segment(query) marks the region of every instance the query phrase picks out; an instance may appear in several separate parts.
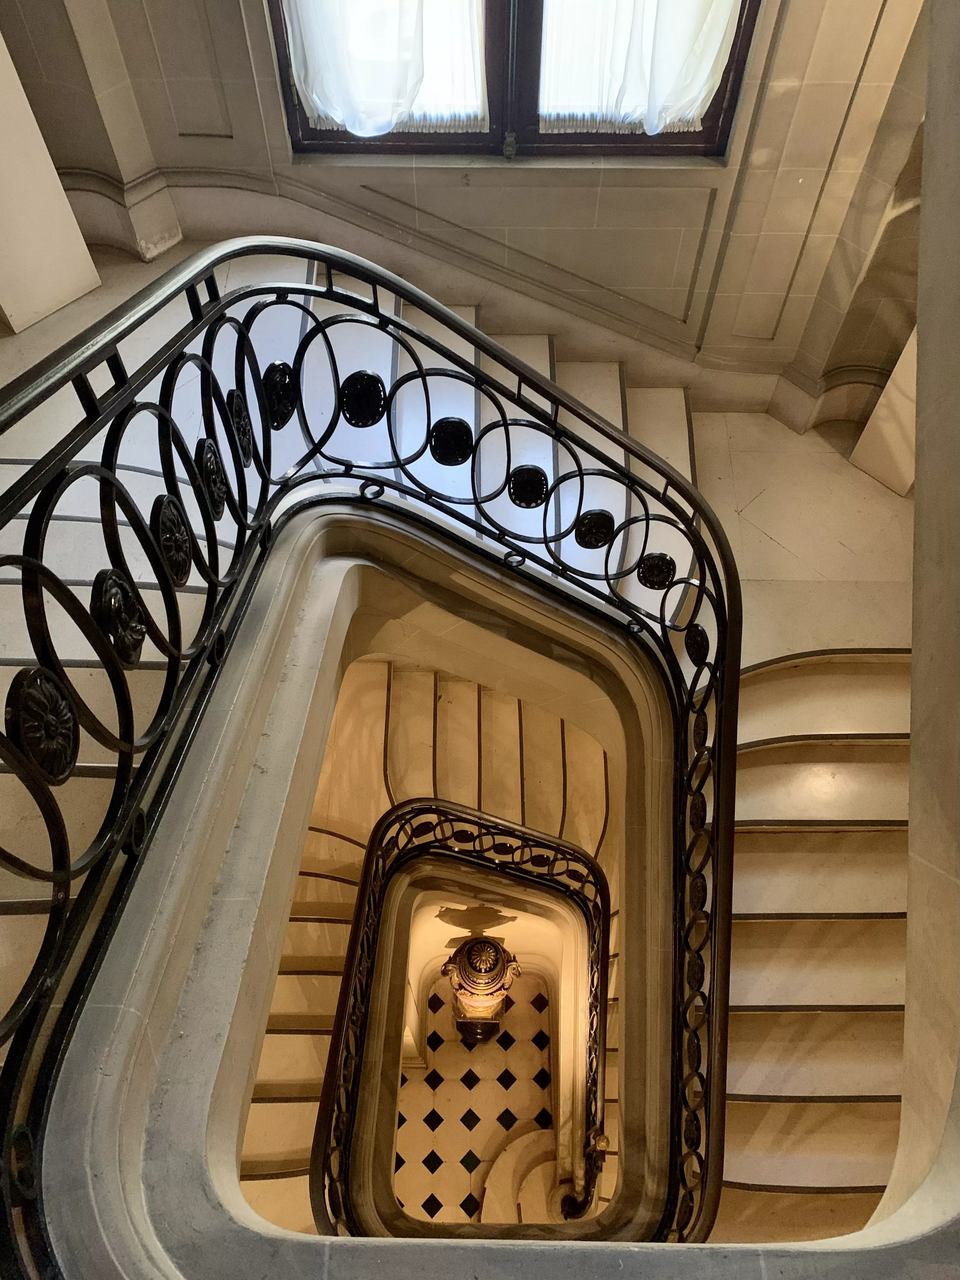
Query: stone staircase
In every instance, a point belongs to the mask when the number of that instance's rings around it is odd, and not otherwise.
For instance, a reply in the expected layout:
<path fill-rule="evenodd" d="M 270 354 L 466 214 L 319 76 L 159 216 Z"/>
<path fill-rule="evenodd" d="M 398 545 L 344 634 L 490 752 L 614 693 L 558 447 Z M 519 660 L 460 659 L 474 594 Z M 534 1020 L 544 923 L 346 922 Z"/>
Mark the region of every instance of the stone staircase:
<path fill-rule="evenodd" d="M 838 651 L 784 657 L 744 672 L 740 713 L 725 1185 L 712 1242 L 811 1239 L 850 1232 L 862 1227 L 878 1204 L 892 1164 L 899 1128 L 905 956 L 907 776 L 910 682 L 908 651 Z"/>

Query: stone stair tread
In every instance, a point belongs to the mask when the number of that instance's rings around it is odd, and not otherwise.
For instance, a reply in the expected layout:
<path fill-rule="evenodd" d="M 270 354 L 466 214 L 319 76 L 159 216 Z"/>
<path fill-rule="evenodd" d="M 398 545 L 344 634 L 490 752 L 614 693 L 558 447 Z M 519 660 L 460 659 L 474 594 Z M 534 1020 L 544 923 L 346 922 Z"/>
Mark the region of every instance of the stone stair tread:
<path fill-rule="evenodd" d="M 777 832 L 737 832 L 735 843 L 734 911 L 738 914 L 760 912 L 789 914 L 798 911 L 831 913 L 878 913 L 903 912 L 906 908 L 907 831 L 903 828 L 877 831 L 788 830 Z"/>
<path fill-rule="evenodd" d="M 904 1000 L 906 922 L 901 919 L 737 921 L 733 924 L 732 939 L 730 1000 L 732 1007 L 853 1007 L 870 1006 L 899 1007 Z"/>
<path fill-rule="evenodd" d="M 252 1102 L 267 1104 L 292 1101 L 318 1102 L 323 1084 L 323 1077 L 304 1080 L 280 1080 L 258 1079 L 253 1089 Z"/>
<path fill-rule="evenodd" d="M 332 1031 L 336 1015 L 332 1013 L 299 1013 L 271 1013 L 268 1018 L 267 1027 L 267 1034 L 296 1034 L 329 1035 Z"/>
<path fill-rule="evenodd" d="M 722 1191 L 718 1216 L 709 1238 L 711 1244 L 737 1243 L 748 1244 L 814 1240 L 853 1233 L 865 1225 L 878 1205 L 882 1194 L 878 1191 L 844 1193 L 826 1192 L 788 1192 L 741 1188 L 725 1184 Z"/>
<path fill-rule="evenodd" d="M 728 1102 L 726 1112 L 724 1182 L 785 1188 L 879 1188 L 887 1182 L 899 1135 L 900 1108 L 898 1102 L 858 1101 L 838 1102 Z"/>
<path fill-rule="evenodd" d="M 354 904 L 335 901 L 317 901 L 297 899 L 291 904 L 290 915 L 291 921 L 307 921 L 333 923 L 350 923 L 354 914 Z"/>
<path fill-rule="evenodd" d="M 727 1094 L 745 1097 L 834 1097 L 895 1098 L 900 1094 L 902 1082 L 903 1013 L 869 1009 L 856 1013 L 812 1009 L 788 1012 L 758 1011 L 731 1013 L 729 1024 L 727 1076 Z"/>
<path fill-rule="evenodd" d="M 830 654 L 817 661 L 811 658 L 789 665 L 766 666 L 744 677 L 741 688 L 739 716 L 740 741 L 756 740 L 786 733 L 905 733 L 909 731 L 911 668 L 908 655 L 848 655 Z"/>
<path fill-rule="evenodd" d="M 287 976 L 302 975 L 342 975 L 346 958 L 342 955 L 328 955 L 306 956 L 284 955 L 280 963 L 279 974 Z"/>
<path fill-rule="evenodd" d="M 630 436 L 665 460 L 687 479 L 693 479 L 692 445 L 685 392 L 682 388 L 626 388 L 626 406 L 627 428 Z"/>
<path fill-rule="evenodd" d="M 827 823 L 854 820 L 906 821 L 910 746 L 906 740 L 874 741 L 859 739 L 826 743 L 814 741 L 784 742 L 738 754 L 737 767 L 737 807 L 740 821 L 764 818 L 792 821 L 813 818 Z"/>

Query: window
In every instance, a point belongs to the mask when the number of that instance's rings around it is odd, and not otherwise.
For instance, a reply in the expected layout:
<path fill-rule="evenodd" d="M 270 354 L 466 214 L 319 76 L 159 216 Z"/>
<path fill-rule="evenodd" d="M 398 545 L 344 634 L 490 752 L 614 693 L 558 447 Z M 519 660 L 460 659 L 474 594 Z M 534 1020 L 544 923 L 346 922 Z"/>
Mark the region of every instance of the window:
<path fill-rule="evenodd" d="M 597 153 L 718 155 L 724 152 L 759 0 L 270 0 L 290 131 L 296 151 L 483 152 L 517 155 Z"/>

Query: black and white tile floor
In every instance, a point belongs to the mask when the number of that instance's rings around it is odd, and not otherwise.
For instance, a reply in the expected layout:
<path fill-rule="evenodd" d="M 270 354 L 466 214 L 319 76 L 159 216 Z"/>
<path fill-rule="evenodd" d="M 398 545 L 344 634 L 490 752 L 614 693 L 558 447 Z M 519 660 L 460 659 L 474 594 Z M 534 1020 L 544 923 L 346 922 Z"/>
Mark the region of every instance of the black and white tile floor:
<path fill-rule="evenodd" d="M 550 1063 L 550 1007 L 544 983 L 536 976 L 522 973 L 512 985 L 498 1038 L 468 1050 L 456 1033 L 449 981 L 438 978 L 428 999 L 425 1067 L 403 1067 L 399 1096 L 395 1158 L 395 1193 L 402 1208 L 412 1217 L 439 1222 L 479 1221 L 483 1190 L 491 1164 L 512 1139 L 535 1128 L 553 1129 Z"/>

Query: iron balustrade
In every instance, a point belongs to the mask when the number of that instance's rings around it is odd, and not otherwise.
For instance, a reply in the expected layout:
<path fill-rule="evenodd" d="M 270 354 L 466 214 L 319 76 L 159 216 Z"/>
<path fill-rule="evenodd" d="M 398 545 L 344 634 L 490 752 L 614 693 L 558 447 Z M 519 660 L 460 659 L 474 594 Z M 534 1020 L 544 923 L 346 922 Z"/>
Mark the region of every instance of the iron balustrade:
<path fill-rule="evenodd" d="M 351 1155 L 354 1126 L 360 1109 L 363 1056 L 368 1037 L 381 923 L 389 886 L 400 871 L 433 854 L 449 862 L 495 869 L 520 883 L 563 895 L 576 907 L 586 925 L 586 1052 L 583 1064 L 584 1087 L 583 1184 L 577 1195 L 565 1195 L 561 1207 L 565 1218 L 581 1217 L 592 1205 L 602 1162 L 602 1151 L 610 902 L 606 877 L 594 858 L 567 842 L 441 799 L 425 798 L 396 804 L 378 821 L 367 844 L 344 967 L 344 974 L 320 1100 L 310 1167 L 311 1202 L 318 1227 L 331 1233 L 366 1235 L 356 1213 L 351 1185 Z M 411 1220 L 410 1233 L 445 1234 Z"/>
<path fill-rule="evenodd" d="M 1 623 L 17 668 L 7 692 L 0 758 L 8 797 L 34 805 L 47 847 L 0 848 L 0 869 L 28 882 L 37 898 L 7 904 L 6 911 L 35 912 L 46 922 L 22 983 L 0 1024 L 8 1049 L 1 1073 L 3 1255 L 10 1274 L 29 1274 L 24 1248 L 42 1268 L 56 1268 L 45 1235 L 39 1163 L 47 1105 L 67 1038 L 158 823 L 277 531 L 293 512 L 335 501 L 389 507 L 392 518 L 456 541 L 495 570 L 535 580 L 540 589 L 622 628 L 623 641 L 651 658 L 672 710 L 674 741 L 674 955 L 671 1170 L 658 1239 L 703 1240 L 716 1212 L 721 1180 L 736 725 L 741 613 L 737 570 L 720 524 L 691 482 L 440 304 L 384 269 L 330 247 L 277 236 L 228 241 L 194 255 L 7 387 L 0 409 L 0 433 L 15 477 L 0 501 L 0 589 L 17 595 Z M 256 254 L 284 279 L 259 278 L 222 293 L 220 282 Z M 78 787 L 96 782 L 101 801 L 91 831 L 76 824 Z M 387 377 L 348 349 L 357 335 L 390 350 Z M 37 433 L 53 441 L 39 460 L 16 461 Z M 469 399 L 471 410 L 441 414 L 430 406 Z M 77 573 L 74 562 L 90 537 L 97 543 Z M 81 743 L 98 759 L 78 763 Z M 142 711 L 148 679 L 154 704 Z"/>

